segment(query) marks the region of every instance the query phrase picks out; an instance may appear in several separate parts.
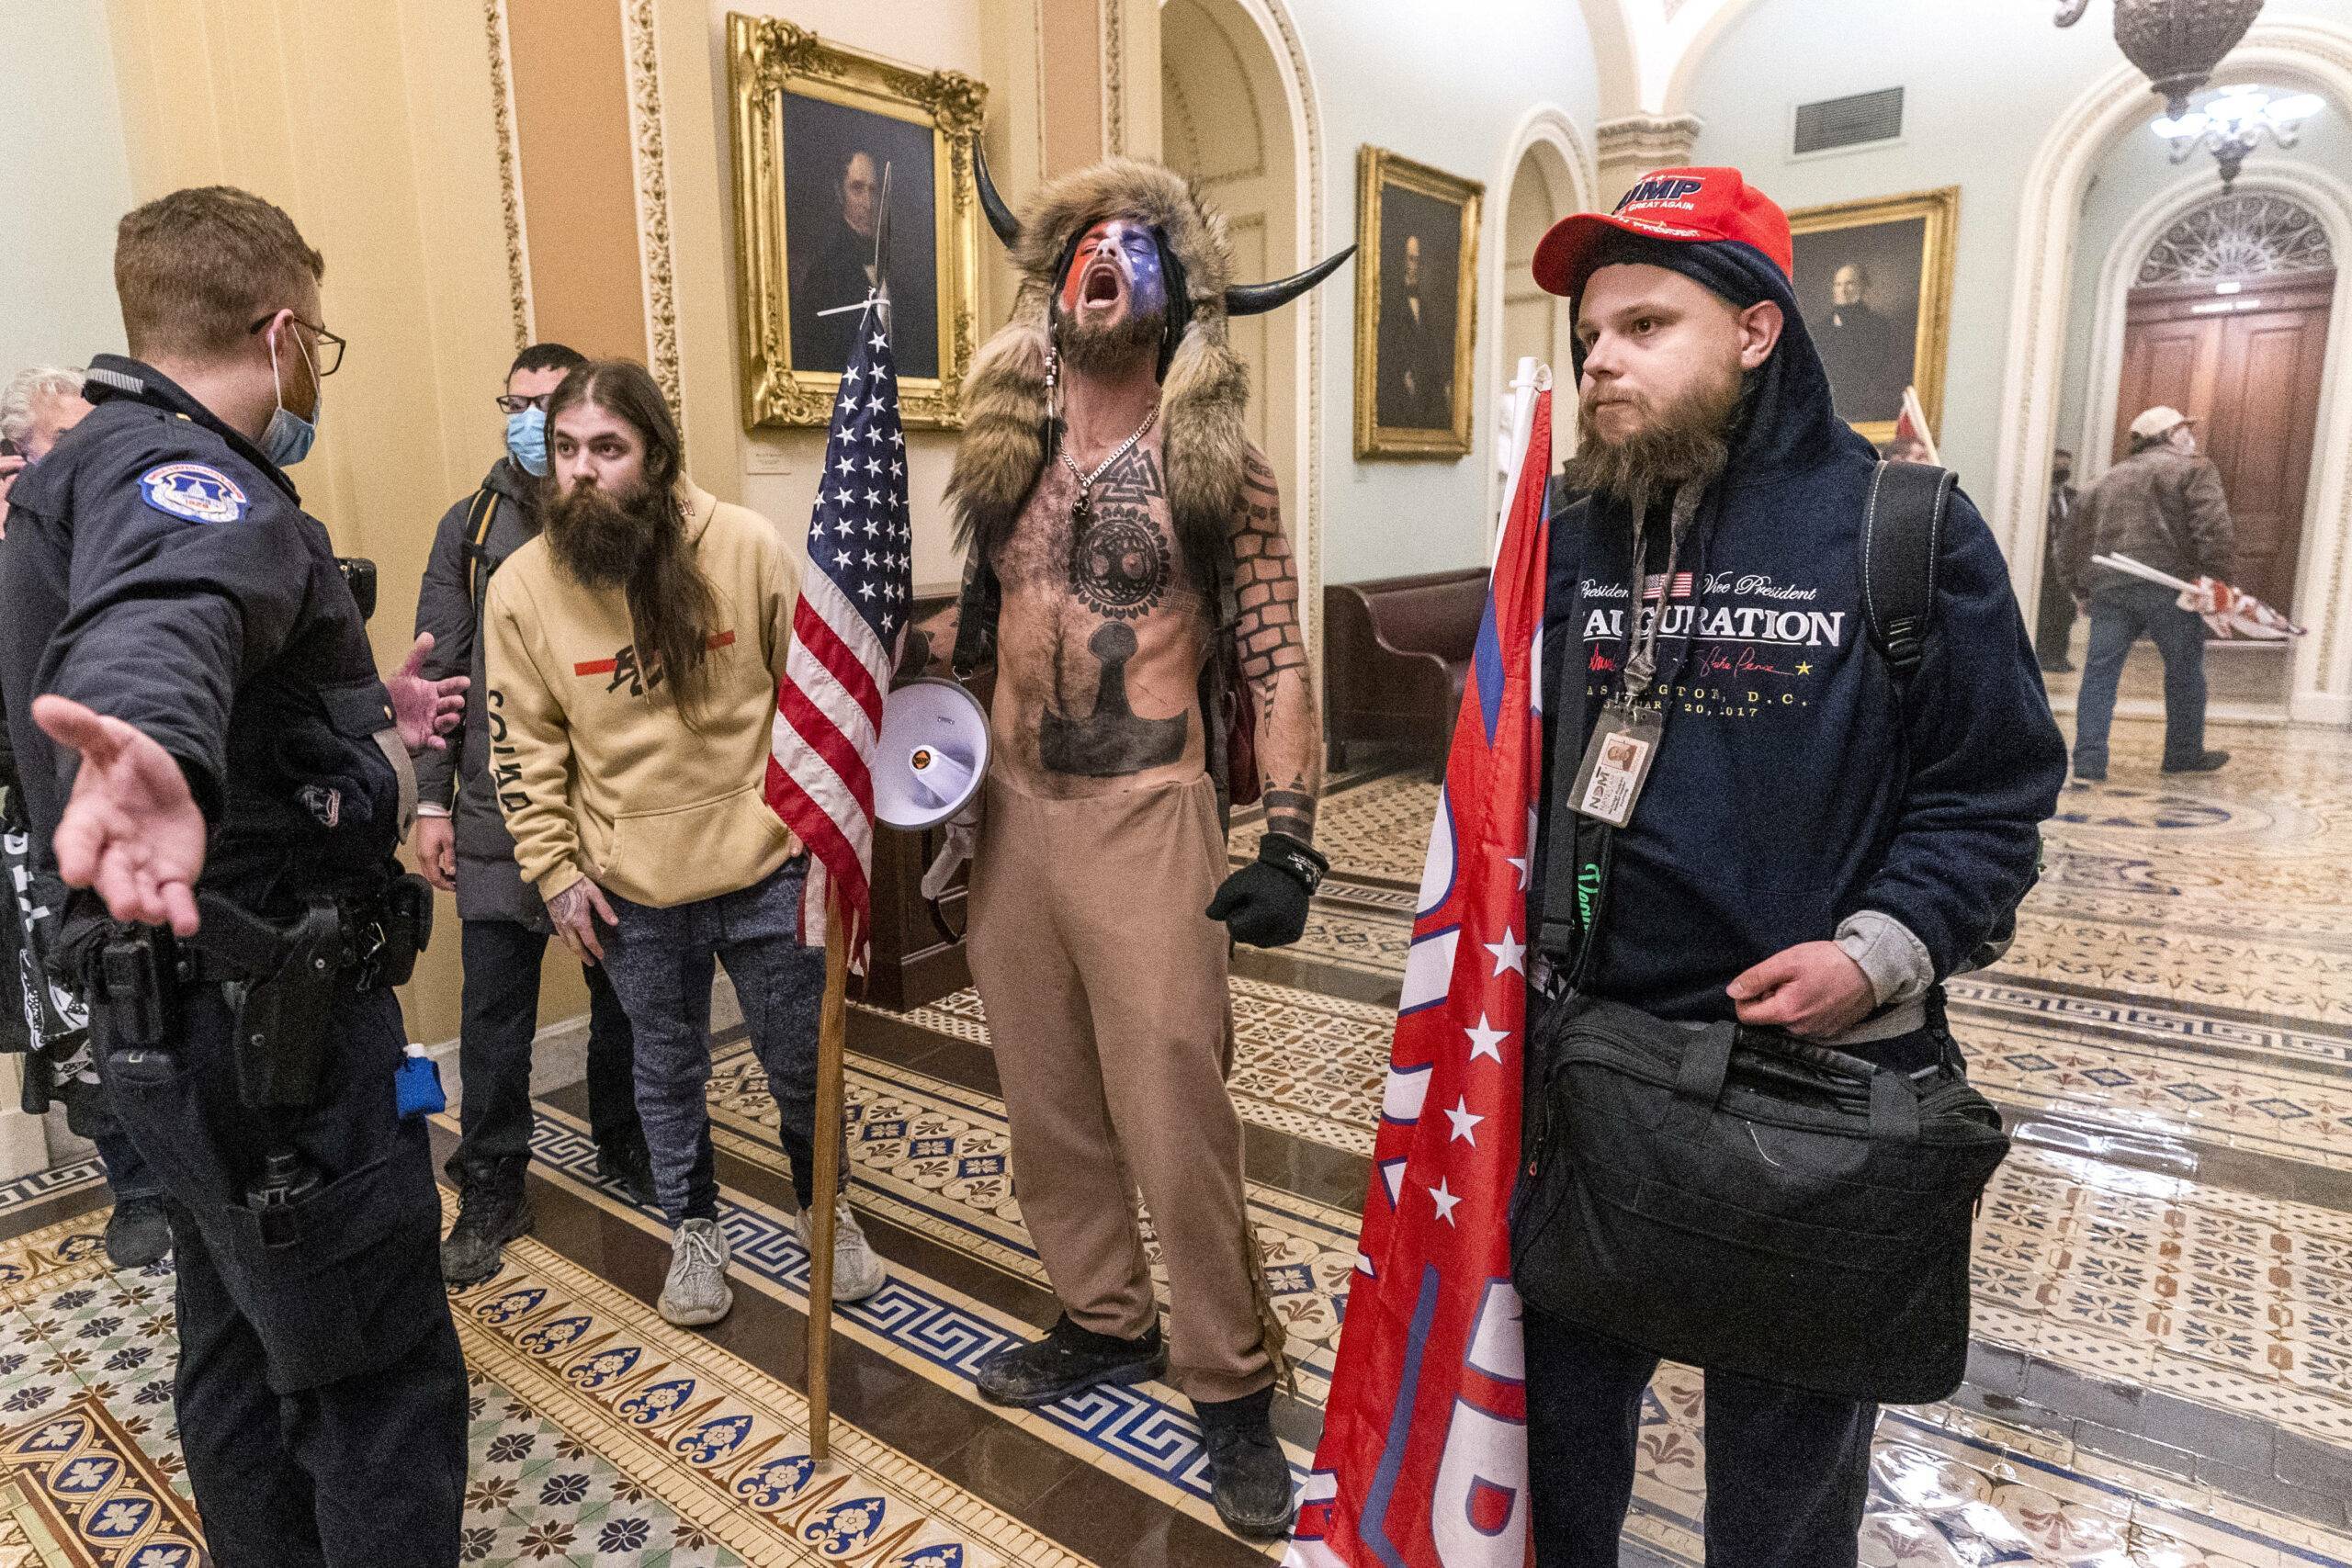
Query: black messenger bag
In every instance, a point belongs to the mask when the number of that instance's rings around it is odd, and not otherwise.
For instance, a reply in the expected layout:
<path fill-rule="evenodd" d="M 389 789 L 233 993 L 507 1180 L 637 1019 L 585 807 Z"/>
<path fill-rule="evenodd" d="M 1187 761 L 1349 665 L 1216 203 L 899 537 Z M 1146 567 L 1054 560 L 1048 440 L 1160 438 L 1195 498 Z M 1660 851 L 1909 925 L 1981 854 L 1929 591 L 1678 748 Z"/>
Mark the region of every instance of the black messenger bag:
<path fill-rule="evenodd" d="M 2009 1147 L 1996 1110 L 1951 1065 L 1913 1077 L 1781 1033 L 1721 1022 L 1692 1030 L 1606 999 L 1572 996 L 1550 1008 L 1538 1031 L 1527 1152 L 1513 1223 L 1513 1280 L 1522 1299 L 1544 1312 L 1673 1360 L 1733 1371 L 1834 1397 L 1899 1404 L 1947 1397 L 1962 1381 L 1968 1341 L 1971 1225 L 1978 1196 Z"/>

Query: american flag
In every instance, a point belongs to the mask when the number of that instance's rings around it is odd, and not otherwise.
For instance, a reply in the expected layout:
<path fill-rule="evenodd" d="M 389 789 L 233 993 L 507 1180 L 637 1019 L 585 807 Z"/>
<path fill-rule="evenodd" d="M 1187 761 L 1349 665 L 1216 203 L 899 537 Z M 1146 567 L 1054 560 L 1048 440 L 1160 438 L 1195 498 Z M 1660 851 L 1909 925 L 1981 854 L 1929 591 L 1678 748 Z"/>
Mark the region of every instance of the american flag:
<path fill-rule="evenodd" d="M 1544 615 L 1547 534 L 1542 482 L 1521 484 L 1504 534 L 1449 755 L 1417 908 L 1365 1208 L 1324 1429 L 1284 1568 L 1525 1568 L 1530 1509 L 1521 1306 L 1510 1281 L 1507 1216 L 1519 1150 L 1521 1070 L 1528 983 L 1524 918 L 1542 749 L 1537 655 Z M 1549 472 L 1551 393 L 1539 391 L 1522 475 Z"/>
<path fill-rule="evenodd" d="M 869 309 L 836 402 L 808 539 L 809 567 L 794 611 L 793 637 L 778 694 L 765 797 L 813 854 L 803 909 L 804 937 L 813 945 L 826 939 L 828 893 L 839 897 L 852 964 L 863 971 L 870 922 L 874 796 L 870 767 L 882 718 L 882 703 L 910 614 L 912 592 L 910 518 L 904 440 L 885 309 Z"/>

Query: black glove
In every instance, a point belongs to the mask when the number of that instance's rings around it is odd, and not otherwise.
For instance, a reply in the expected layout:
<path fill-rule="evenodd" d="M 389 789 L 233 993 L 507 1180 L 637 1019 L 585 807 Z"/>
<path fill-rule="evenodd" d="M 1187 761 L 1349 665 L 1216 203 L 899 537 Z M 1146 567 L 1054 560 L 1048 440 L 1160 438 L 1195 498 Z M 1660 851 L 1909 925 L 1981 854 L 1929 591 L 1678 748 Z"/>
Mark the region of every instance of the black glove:
<path fill-rule="evenodd" d="M 1228 876 L 1205 911 L 1208 919 L 1226 921 L 1235 940 L 1260 947 L 1279 947 L 1297 941 L 1304 931 L 1313 892 L 1328 869 L 1328 861 L 1310 847 L 1283 834 L 1270 831 L 1261 837 L 1259 861 Z"/>

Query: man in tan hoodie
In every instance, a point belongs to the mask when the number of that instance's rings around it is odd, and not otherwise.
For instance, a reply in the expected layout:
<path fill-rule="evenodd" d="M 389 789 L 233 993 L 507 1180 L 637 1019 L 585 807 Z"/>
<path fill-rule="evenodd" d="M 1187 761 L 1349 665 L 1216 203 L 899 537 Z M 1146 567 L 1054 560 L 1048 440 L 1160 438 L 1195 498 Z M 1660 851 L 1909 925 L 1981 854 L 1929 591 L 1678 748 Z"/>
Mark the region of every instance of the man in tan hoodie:
<path fill-rule="evenodd" d="M 542 534 L 518 550 L 491 583 L 485 626 L 492 780 L 525 876 L 536 884 L 558 931 L 585 963 L 604 964 L 637 1036 L 636 1089 L 660 1202 L 677 1234 L 660 1311 L 684 1326 L 715 1323 L 732 1307 L 704 1089 L 710 1073 L 709 1007 L 715 963 L 725 963 L 779 1111 L 807 1245 L 812 1204 L 816 1042 L 825 958 L 798 940 L 806 852 L 763 798 L 778 675 L 785 664 L 797 581 L 782 541 L 765 518 L 717 500 L 684 477 L 678 431 L 654 381 L 635 363 L 605 360 L 572 370 L 548 408 L 552 484 Z M 881 1288 L 885 1272 L 838 1195 L 835 1298 L 856 1301 Z"/>

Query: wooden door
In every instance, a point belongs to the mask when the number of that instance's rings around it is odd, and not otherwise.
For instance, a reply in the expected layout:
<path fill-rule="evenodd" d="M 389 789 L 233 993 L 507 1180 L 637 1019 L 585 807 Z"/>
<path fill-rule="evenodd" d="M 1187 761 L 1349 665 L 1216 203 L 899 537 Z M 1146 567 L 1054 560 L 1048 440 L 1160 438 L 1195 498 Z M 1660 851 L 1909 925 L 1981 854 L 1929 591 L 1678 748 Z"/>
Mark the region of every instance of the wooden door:
<path fill-rule="evenodd" d="M 2211 282 L 2136 289 L 2130 298 L 2113 456 L 2119 459 L 2129 451 L 2129 423 L 2145 408 L 2165 403 L 2204 419 L 2199 438 L 2220 470 L 2238 534 L 2238 586 L 2283 609 L 2292 606 L 2335 278 L 2333 271 L 2245 280 L 2233 294 L 2218 294 Z"/>

